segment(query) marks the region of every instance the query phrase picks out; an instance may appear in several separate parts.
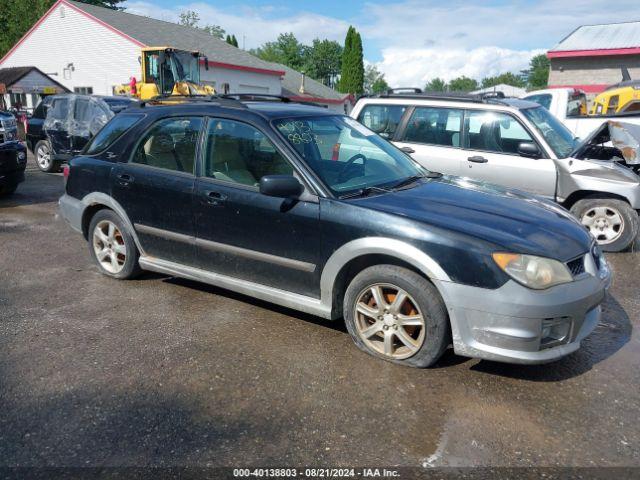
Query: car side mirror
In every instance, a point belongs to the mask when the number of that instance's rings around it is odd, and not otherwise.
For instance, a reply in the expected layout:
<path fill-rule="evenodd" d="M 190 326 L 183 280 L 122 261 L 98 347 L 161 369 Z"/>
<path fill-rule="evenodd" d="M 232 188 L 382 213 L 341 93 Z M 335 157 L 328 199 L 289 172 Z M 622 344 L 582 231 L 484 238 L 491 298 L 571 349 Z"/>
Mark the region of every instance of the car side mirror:
<path fill-rule="evenodd" d="M 267 196 L 282 198 L 296 198 L 301 195 L 304 189 L 301 183 L 292 175 L 269 175 L 261 177 L 259 184 L 260 193 Z"/>
<path fill-rule="evenodd" d="M 518 144 L 518 149 L 517 151 L 520 156 L 530 158 L 540 158 L 541 153 L 537 145 L 533 142 L 522 142 Z"/>

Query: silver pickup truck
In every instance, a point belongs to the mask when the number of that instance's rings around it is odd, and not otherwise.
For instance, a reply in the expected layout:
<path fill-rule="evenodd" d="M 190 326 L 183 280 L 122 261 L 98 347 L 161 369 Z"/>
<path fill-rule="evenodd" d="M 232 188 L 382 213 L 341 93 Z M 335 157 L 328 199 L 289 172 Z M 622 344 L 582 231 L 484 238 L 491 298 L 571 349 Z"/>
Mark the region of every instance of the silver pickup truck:
<path fill-rule="evenodd" d="M 605 251 L 622 251 L 632 244 L 638 233 L 638 211 L 640 207 L 640 178 L 637 174 L 640 162 L 640 126 L 608 121 L 582 142 L 578 142 L 569 130 L 545 108 L 536 103 L 516 99 L 447 94 L 441 95 L 416 93 L 412 94 L 390 94 L 360 99 L 350 115 L 370 129 L 391 141 L 429 170 L 500 184 L 552 199 L 571 211 L 590 231 Z M 340 156 L 354 156 L 355 151 L 339 152 Z"/>

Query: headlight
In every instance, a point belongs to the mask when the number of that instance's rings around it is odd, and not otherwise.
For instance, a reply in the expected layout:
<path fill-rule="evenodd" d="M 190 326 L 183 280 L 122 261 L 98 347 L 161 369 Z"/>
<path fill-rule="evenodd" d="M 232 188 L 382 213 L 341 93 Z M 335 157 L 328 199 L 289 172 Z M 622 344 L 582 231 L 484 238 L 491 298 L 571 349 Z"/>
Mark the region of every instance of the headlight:
<path fill-rule="evenodd" d="M 520 283 L 532 289 L 545 289 L 556 285 L 573 281 L 571 274 L 566 266 L 562 263 L 556 260 L 529 255 L 506 253 L 493 253 L 493 258 L 499 267 L 515 280 Z"/>

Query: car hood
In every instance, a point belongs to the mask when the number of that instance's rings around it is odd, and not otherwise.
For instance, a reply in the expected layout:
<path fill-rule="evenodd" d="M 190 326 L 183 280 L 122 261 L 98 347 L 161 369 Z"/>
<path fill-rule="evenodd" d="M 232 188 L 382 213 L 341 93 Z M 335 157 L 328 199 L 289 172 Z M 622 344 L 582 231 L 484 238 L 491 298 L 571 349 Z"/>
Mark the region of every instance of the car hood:
<path fill-rule="evenodd" d="M 608 120 L 595 130 L 582 142 L 577 147 L 571 155 L 571 157 L 580 158 L 585 150 L 590 146 L 604 144 L 610 141 L 621 153 L 625 162 L 629 165 L 635 165 L 640 164 L 640 125 L 620 121 Z"/>
<path fill-rule="evenodd" d="M 458 177 L 444 176 L 438 179 L 423 180 L 415 187 L 363 198 L 357 202 L 363 206 L 412 219 L 430 225 L 454 231 L 490 242 L 503 251 L 532 254 L 566 261 L 588 252 L 593 239 L 584 227 L 567 211 L 553 202 L 521 192 L 486 183 Z"/>

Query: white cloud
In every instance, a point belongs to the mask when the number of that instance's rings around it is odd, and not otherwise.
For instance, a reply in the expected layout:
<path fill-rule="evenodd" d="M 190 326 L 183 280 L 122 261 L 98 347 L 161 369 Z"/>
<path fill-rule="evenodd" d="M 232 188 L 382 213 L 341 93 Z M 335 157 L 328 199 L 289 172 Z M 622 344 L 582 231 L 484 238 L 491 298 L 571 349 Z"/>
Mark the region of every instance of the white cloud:
<path fill-rule="evenodd" d="M 495 47 L 481 47 L 469 50 L 461 49 L 428 48 L 416 49 L 391 47 L 383 50 L 383 60 L 375 64 L 379 70 L 385 73 L 385 77 L 390 85 L 396 87 L 423 87 L 430 80 L 437 77 L 442 78 L 447 81 L 462 75 L 478 79 L 510 71 L 517 72 L 527 67 L 530 59 L 533 55 L 543 52 L 545 50 L 512 50 Z"/>
<path fill-rule="evenodd" d="M 336 40 L 342 42 L 348 28 L 349 24 L 342 20 L 310 12 L 300 11 L 293 13 L 275 6 L 265 6 L 256 8 L 234 4 L 230 12 L 200 2 L 178 5 L 172 9 L 162 9 L 146 1 L 129 1 L 125 4 L 127 12 L 148 16 L 168 21 L 177 21 L 180 12 L 188 10 L 196 11 L 199 15 L 201 25 L 212 24 L 221 26 L 229 33 L 235 35 L 241 46 L 244 36 L 246 49 L 258 47 L 266 42 L 275 40 L 280 33 L 293 32 L 300 42 L 309 44 L 316 38 Z"/>
<path fill-rule="evenodd" d="M 501 0 L 476 1 L 450 0 L 444 3 L 440 0 L 369 0 L 351 20 L 362 34 L 366 55 L 384 73 L 391 86 L 423 86 L 430 78 L 439 77 L 449 79 L 463 74 L 477 79 L 509 71 L 516 73 L 527 66 L 532 55 L 548 50 L 579 25 L 623 21 L 628 20 L 621 15 L 637 8 L 637 0 L 618 0 L 612 9 L 610 0 L 550 0 L 505 2 Z M 235 34 L 241 45 L 244 37 L 247 50 L 273 40 L 282 32 L 293 32 L 303 43 L 309 43 L 315 38 L 327 38 L 343 42 L 349 23 L 340 17 L 339 9 L 334 16 L 321 15 L 302 8 L 289 9 L 278 3 L 257 7 L 231 2 L 226 6 L 214 7 L 201 1 L 182 4 L 163 9 L 146 0 L 129 0 L 125 5 L 128 11 L 176 22 L 180 12 L 186 10 L 198 11 L 202 24 L 216 24 Z"/>

